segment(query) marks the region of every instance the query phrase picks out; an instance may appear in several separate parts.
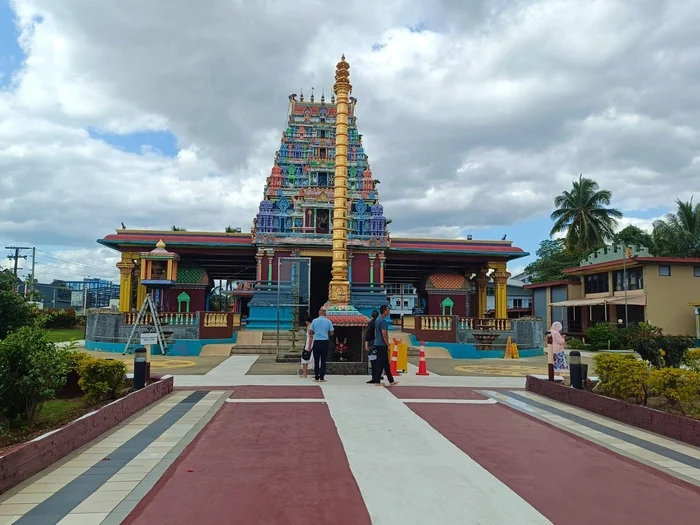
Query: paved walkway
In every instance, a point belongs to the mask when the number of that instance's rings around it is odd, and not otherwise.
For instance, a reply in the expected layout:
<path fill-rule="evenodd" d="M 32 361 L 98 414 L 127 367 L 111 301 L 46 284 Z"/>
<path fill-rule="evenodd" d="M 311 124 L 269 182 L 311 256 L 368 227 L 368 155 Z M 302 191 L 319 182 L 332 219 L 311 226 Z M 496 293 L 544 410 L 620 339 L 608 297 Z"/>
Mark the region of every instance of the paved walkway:
<path fill-rule="evenodd" d="M 246 376 L 246 356 L 235 356 L 203 376 L 176 376 L 177 391 L 0 498 L 0 524 L 192 524 L 272 524 L 405 525 L 412 524 L 471 525 L 556 525 L 695 523 L 700 512 L 700 449 L 609 420 L 523 391 L 523 377 L 451 377 L 403 375 L 400 385 L 391 389 L 369 386 L 359 377 L 331 377 L 321 386 L 293 376 Z"/>

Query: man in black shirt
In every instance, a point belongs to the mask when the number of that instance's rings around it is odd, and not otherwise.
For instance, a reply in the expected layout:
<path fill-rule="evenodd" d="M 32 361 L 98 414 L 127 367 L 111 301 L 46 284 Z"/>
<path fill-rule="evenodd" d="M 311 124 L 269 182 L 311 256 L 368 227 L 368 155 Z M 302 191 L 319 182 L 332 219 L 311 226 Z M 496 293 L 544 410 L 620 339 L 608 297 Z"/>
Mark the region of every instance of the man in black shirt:
<path fill-rule="evenodd" d="M 371 319 L 368 324 L 365 335 L 365 343 L 364 341 L 365 348 L 368 354 L 368 358 L 370 362 L 372 371 L 372 379 L 366 383 L 371 384 L 375 384 L 375 370 L 377 354 L 374 346 L 375 336 L 375 328 L 376 320 L 379 315 L 379 311 L 375 310 L 371 314 Z"/>

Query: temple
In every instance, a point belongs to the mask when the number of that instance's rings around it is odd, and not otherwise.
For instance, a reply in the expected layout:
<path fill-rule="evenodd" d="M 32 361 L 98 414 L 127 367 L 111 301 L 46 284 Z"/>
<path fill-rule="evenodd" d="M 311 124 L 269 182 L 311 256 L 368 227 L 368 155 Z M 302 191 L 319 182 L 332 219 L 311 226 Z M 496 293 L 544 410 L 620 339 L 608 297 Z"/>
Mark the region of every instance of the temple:
<path fill-rule="evenodd" d="M 131 230 L 121 229 L 97 242 L 121 252 L 120 312 L 131 312 L 140 306 L 148 289 L 155 290 L 161 312 L 191 313 L 212 311 L 211 297 L 217 280 L 225 283 L 220 291 L 232 297 L 232 313 L 242 328 L 249 330 L 293 329 L 308 314 L 315 315 L 323 304 L 345 317 L 347 323 L 364 323 L 371 311 L 386 303 L 385 284 L 392 283 L 412 284 L 419 296 L 416 314 L 479 319 L 486 318 L 489 275 L 494 281 L 495 319 L 507 319 L 507 262 L 528 254 L 508 241 L 429 239 L 391 238 L 378 188 L 379 183 L 372 171 L 359 129 L 357 116 L 358 100 L 351 96 L 350 68 L 344 57 L 337 65 L 333 94 L 328 98 L 289 94 L 287 127 L 283 132 L 250 233 Z M 144 272 L 144 265 L 153 266 L 152 260 L 165 258 L 177 265 L 166 269 L 165 285 L 158 289 L 158 281 Z"/>

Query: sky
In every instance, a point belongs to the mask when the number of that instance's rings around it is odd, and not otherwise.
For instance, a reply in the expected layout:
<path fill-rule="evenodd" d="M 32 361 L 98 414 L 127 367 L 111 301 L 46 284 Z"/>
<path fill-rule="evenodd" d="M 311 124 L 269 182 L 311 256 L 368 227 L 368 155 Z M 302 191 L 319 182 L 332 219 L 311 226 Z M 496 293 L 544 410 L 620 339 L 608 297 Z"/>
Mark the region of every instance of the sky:
<path fill-rule="evenodd" d="M 174 224 L 189 230 L 223 230 L 228 224 L 249 230 L 286 123 L 289 93 L 331 91 L 335 65 L 343 52 L 349 61 L 359 125 L 374 176 L 381 181 L 381 197 L 393 236 L 499 239 L 504 235 L 532 255 L 550 232 L 553 199 L 582 173 L 613 192 L 613 205 L 625 213 L 624 223 L 649 228 L 653 220 L 674 209 L 676 198 L 687 200 L 700 191 L 700 8 L 696 0 L 469 0 L 343 0 L 312 0 L 248 2 L 241 0 L 208 0 L 206 10 L 189 0 L 153 1 L 131 0 L 0 0 L 0 249 L 9 245 L 37 246 L 36 275 L 40 281 L 93 277 L 116 278 L 116 253 L 95 243 L 118 227 L 168 229 Z M 534 258 L 512 262 L 511 273 L 516 273 Z M 20 261 L 25 276 L 31 263 Z"/>

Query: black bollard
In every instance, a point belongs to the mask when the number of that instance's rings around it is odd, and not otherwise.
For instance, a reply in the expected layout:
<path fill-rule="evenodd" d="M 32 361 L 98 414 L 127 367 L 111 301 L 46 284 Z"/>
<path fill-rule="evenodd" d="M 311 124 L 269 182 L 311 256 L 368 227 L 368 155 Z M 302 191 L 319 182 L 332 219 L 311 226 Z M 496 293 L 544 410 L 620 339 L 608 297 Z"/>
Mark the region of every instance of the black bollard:
<path fill-rule="evenodd" d="M 570 373 L 571 386 L 576 389 L 582 390 L 583 386 L 583 382 L 581 362 L 581 356 L 579 351 L 571 351 L 569 355 Z"/>
<path fill-rule="evenodd" d="M 134 349 L 134 373 L 133 386 L 134 390 L 138 390 L 144 388 L 146 383 L 147 367 L 147 352 L 145 347 L 141 346 Z"/>

